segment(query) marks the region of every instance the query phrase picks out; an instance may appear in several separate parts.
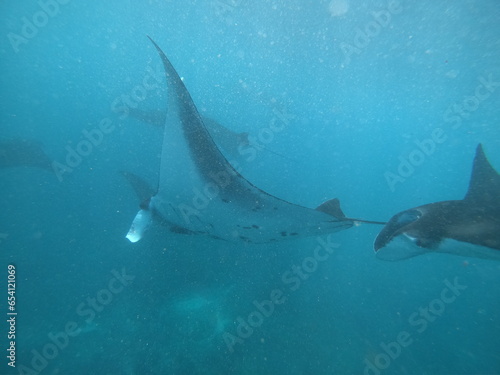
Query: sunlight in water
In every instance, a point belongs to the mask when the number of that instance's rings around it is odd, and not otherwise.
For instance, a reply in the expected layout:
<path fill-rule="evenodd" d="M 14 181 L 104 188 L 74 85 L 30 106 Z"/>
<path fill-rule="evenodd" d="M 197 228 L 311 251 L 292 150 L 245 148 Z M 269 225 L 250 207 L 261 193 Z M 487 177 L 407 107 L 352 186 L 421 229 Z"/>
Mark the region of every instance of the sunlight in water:
<path fill-rule="evenodd" d="M 348 12 L 349 8 L 349 4 L 347 0 L 332 0 L 329 5 L 329 11 L 332 17 L 336 17 L 345 15 Z"/>

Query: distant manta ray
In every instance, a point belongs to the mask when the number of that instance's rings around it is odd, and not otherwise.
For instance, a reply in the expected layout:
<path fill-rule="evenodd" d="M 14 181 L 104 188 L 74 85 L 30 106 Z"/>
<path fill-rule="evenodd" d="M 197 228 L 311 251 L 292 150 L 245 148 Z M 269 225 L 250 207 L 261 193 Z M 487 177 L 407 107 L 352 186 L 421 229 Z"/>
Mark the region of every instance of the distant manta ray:
<path fill-rule="evenodd" d="M 18 167 L 23 166 L 39 168 L 52 171 L 52 161 L 43 150 L 41 143 L 33 140 L 19 139 L 13 139 L 11 140 L 6 140 L 0 141 L 0 168 Z"/>
<path fill-rule="evenodd" d="M 168 111 L 165 121 L 158 188 L 155 194 L 144 202 L 136 216 L 126 237 L 132 242 L 139 241 L 154 217 L 159 217 L 162 222 L 189 233 L 206 235 L 230 241 L 243 241 L 253 243 L 266 243 L 294 237 L 325 234 L 349 228 L 360 222 L 379 224 L 383 223 L 347 218 L 342 212 L 337 198 L 326 202 L 316 209 L 312 209 L 293 204 L 266 193 L 249 182 L 233 168 L 216 146 L 184 84 L 166 56 L 156 43 L 149 38 L 159 53 L 165 69 L 168 91 L 167 107 Z"/>
<path fill-rule="evenodd" d="M 216 143 L 218 147 L 220 147 L 232 156 L 238 156 L 239 150 L 243 147 L 250 145 L 249 134 L 245 132 L 238 133 L 227 128 L 211 118 L 203 117 L 202 120 L 205 126 Z M 164 127 L 167 115 L 167 111 L 159 110 L 143 110 L 136 108 L 129 108 L 129 115 L 139 120 L 158 127 Z"/>
<path fill-rule="evenodd" d="M 392 217 L 375 240 L 374 249 L 378 258 L 386 260 L 400 260 L 431 252 L 440 252 L 491 259 L 500 259 L 500 176 L 490 164 L 485 155 L 481 144 L 478 144 L 476 151 L 468 192 L 462 200 L 443 201 L 424 205 L 401 212 Z"/>

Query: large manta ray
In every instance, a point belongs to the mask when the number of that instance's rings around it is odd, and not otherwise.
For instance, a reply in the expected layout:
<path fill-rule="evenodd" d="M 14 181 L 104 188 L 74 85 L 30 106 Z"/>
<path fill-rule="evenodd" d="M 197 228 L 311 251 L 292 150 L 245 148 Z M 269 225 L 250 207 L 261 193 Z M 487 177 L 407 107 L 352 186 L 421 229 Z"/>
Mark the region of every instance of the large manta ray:
<path fill-rule="evenodd" d="M 424 205 L 401 212 L 392 217 L 375 240 L 374 247 L 378 258 L 385 260 L 399 260 L 430 252 L 440 252 L 491 259 L 500 259 L 500 176 L 490 164 L 485 155 L 481 144 L 478 144 L 476 151 L 468 192 L 462 200 L 443 201 Z"/>
<path fill-rule="evenodd" d="M 168 111 L 165 121 L 158 190 L 155 195 L 141 204 L 141 209 L 136 216 L 126 237 L 132 242 L 139 241 L 154 216 L 158 217 L 162 222 L 174 228 L 174 232 L 185 233 L 202 234 L 230 241 L 242 241 L 254 243 L 267 243 L 297 236 L 319 235 L 349 228 L 361 220 L 347 218 L 342 212 L 337 199 L 325 202 L 316 209 L 312 209 L 293 204 L 268 194 L 249 182 L 233 168 L 216 146 L 184 84 L 166 56 L 156 43 L 150 38 L 161 58 L 165 69 L 168 92 L 167 105 Z M 365 221 L 370 223 L 385 224 L 375 222 Z"/>

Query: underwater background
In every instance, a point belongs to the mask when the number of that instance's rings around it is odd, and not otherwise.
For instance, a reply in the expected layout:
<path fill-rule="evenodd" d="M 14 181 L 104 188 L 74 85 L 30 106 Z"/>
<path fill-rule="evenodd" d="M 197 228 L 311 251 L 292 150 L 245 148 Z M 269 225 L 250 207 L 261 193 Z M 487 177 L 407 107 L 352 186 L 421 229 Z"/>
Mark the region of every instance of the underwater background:
<path fill-rule="evenodd" d="M 135 120 L 122 111 L 124 103 L 147 110 L 166 108 L 165 85 L 160 59 L 146 36 L 151 36 L 165 52 L 183 79 L 200 112 L 236 132 L 248 132 L 260 146 L 237 158 L 243 176 L 270 194 L 312 208 L 331 198 L 338 197 L 347 216 L 382 221 L 407 208 L 441 200 L 462 199 L 467 189 L 475 148 L 481 142 L 492 165 L 500 171 L 500 4 L 497 0 L 421 1 L 288 0 L 112 1 L 44 0 L 0 3 L 0 120 L 3 139 L 37 139 L 58 167 L 55 172 L 26 167 L 0 169 L 0 258 L 3 353 L 0 374 L 294 374 L 500 374 L 500 262 L 442 254 L 430 254 L 398 262 L 376 260 L 372 243 L 381 226 L 363 225 L 327 236 L 307 237 L 265 245 L 225 242 L 206 237 L 170 233 L 157 226 L 135 245 L 124 239 L 140 203 L 119 171 L 131 171 L 156 185 L 162 141 L 159 129 Z M 8 367 L 7 265 L 16 266 L 16 368 Z M 310 263 L 320 239 L 336 249 L 322 262 Z M 100 128 L 102 137 L 85 150 L 86 135 Z M 456 295 L 452 302 L 442 302 L 445 289 Z M 307 270 L 301 279 L 293 271 L 298 265 Z"/>

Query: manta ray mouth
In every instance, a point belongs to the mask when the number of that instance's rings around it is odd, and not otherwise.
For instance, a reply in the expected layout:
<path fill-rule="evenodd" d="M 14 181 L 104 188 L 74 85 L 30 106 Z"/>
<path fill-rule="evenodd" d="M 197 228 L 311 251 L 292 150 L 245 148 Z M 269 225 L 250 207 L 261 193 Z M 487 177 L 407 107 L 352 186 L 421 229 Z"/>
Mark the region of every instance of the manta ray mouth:
<path fill-rule="evenodd" d="M 393 238 L 390 242 L 380 249 L 376 250 L 376 258 L 380 260 L 389 261 L 399 261 L 404 260 L 428 253 L 427 249 L 417 246 L 415 238 L 405 234 Z"/>
<path fill-rule="evenodd" d="M 399 235 L 404 233 L 404 228 L 420 219 L 422 216 L 422 212 L 416 209 L 412 209 L 400 213 L 392 217 L 376 238 L 374 244 L 374 248 L 375 252 L 391 243 L 395 237 Z"/>

